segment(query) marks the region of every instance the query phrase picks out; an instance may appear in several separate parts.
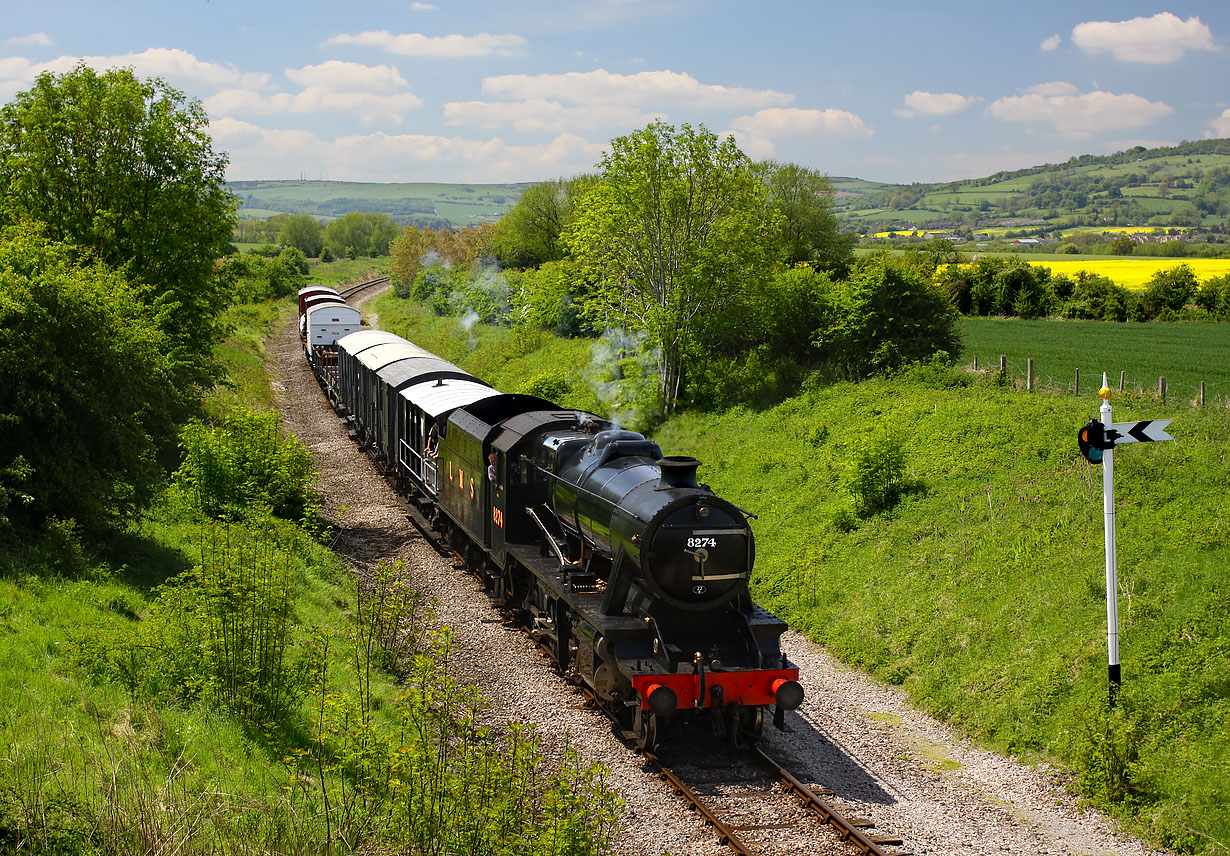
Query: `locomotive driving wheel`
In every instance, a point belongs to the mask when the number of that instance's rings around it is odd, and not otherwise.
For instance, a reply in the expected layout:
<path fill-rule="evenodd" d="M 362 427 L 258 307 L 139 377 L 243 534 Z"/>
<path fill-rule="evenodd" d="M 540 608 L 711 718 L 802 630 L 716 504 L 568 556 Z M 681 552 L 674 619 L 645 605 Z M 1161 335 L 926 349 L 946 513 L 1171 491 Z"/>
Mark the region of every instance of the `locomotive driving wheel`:
<path fill-rule="evenodd" d="M 638 715 L 635 741 L 637 748 L 647 752 L 652 752 L 657 749 L 659 734 L 659 723 L 658 716 L 651 712 L 646 712 L 642 715 Z"/>

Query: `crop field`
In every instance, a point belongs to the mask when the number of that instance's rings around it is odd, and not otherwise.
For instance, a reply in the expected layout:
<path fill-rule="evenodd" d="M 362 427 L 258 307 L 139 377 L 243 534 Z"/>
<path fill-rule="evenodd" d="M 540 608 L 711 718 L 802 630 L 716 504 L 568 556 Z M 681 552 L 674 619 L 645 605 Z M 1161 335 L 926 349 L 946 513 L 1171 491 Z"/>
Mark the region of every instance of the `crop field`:
<path fill-rule="evenodd" d="M 1029 257 L 1024 257 L 1032 264 L 1046 267 L 1056 274 L 1061 273 L 1073 278 L 1081 270 L 1104 276 L 1121 286 L 1131 289 L 1143 289 L 1156 272 L 1171 269 L 1181 264 L 1185 264 L 1192 268 L 1198 280 L 1202 283 L 1214 277 L 1230 274 L 1230 259 L 1185 259 L 1136 257 L 1110 260 L 1076 259 L 1057 261 L 1037 261 Z"/>
<path fill-rule="evenodd" d="M 1230 365 L 1223 356 L 1230 352 L 1230 324 L 1198 323 L 1114 323 L 1094 321 L 1028 321 L 1013 319 L 963 318 L 959 322 L 965 345 L 961 360 L 968 366 L 976 356 L 980 369 L 998 365 L 999 354 L 1005 354 L 1012 375 L 1020 381 L 1025 377 L 1028 359 L 1032 357 L 1038 385 L 1045 388 L 1072 389 L 1077 368 L 1081 375 L 1081 396 L 1088 396 L 1092 408 L 1103 371 L 1109 375 L 1112 389 L 1117 390 L 1121 371 L 1126 373 L 1126 389 L 1156 394 L 1160 375 L 1167 378 L 1168 399 L 1189 403 L 1197 398 L 1201 381 L 1206 385 L 1206 401 L 1230 401 Z"/>

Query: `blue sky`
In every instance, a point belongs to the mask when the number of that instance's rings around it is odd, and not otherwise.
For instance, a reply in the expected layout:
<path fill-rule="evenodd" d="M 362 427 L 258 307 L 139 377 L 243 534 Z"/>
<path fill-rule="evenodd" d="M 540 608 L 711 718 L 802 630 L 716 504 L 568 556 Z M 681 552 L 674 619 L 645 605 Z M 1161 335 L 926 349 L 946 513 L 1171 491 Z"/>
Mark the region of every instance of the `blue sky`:
<path fill-rule="evenodd" d="M 830 174 L 896 182 L 950 180 L 1128 148 L 1230 135 L 1230 2 L 1216 0 L 1163 5 L 1125 0 L 1114 2 L 793 2 L 718 0 L 594 0 L 590 2 L 369 0 L 359 4 L 271 0 L 82 1 L 14 3 L 0 22 L 0 102 L 27 88 L 40 71 L 64 72 L 83 59 L 94 66 L 128 65 L 144 76 L 160 75 L 206 106 L 216 147 L 230 154 L 230 179 L 318 178 L 361 181 L 528 182 L 591 171 L 609 140 L 660 118 L 731 134 L 751 157 L 801 163 Z"/>

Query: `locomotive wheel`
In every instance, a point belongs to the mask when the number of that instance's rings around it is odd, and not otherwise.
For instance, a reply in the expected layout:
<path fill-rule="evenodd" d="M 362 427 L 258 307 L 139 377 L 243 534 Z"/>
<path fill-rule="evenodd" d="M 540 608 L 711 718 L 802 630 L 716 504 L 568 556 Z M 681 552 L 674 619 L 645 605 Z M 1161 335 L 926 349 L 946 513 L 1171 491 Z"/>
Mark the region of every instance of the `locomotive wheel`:
<path fill-rule="evenodd" d="M 731 743 L 736 747 L 741 747 L 756 741 L 763 734 L 764 710 L 761 706 L 753 708 L 740 708 L 732 717 L 729 733 Z"/>
<path fill-rule="evenodd" d="M 659 727 L 657 714 L 649 713 L 640 717 L 640 727 L 636 736 L 636 747 L 644 751 L 653 753 L 657 748 L 659 735 L 658 731 Z"/>

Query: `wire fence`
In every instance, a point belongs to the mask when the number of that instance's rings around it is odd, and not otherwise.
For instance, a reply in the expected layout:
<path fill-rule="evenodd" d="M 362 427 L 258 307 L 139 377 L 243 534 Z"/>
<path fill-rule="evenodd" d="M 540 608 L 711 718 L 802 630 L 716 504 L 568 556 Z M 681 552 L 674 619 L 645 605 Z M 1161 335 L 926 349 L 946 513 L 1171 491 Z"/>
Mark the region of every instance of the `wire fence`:
<path fill-rule="evenodd" d="M 1162 402 L 1187 403 L 1194 407 L 1230 407 L 1230 382 L 1171 383 L 1165 375 L 1154 378 L 1130 378 L 1122 371 L 1116 374 L 1107 373 L 1107 382 L 1111 389 L 1119 394 L 1149 398 Z M 1072 394 L 1076 396 L 1098 392 L 1102 385 L 1102 374 L 1098 372 L 1084 372 L 1075 367 L 1071 374 L 1065 377 L 1035 371 L 1034 358 L 1026 358 L 1024 364 L 1008 359 L 1006 355 L 1000 355 L 998 363 L 985 365 L 975 357 L 969 368 L 975 372 L 1000 373 L 1019 390 Z"/>

